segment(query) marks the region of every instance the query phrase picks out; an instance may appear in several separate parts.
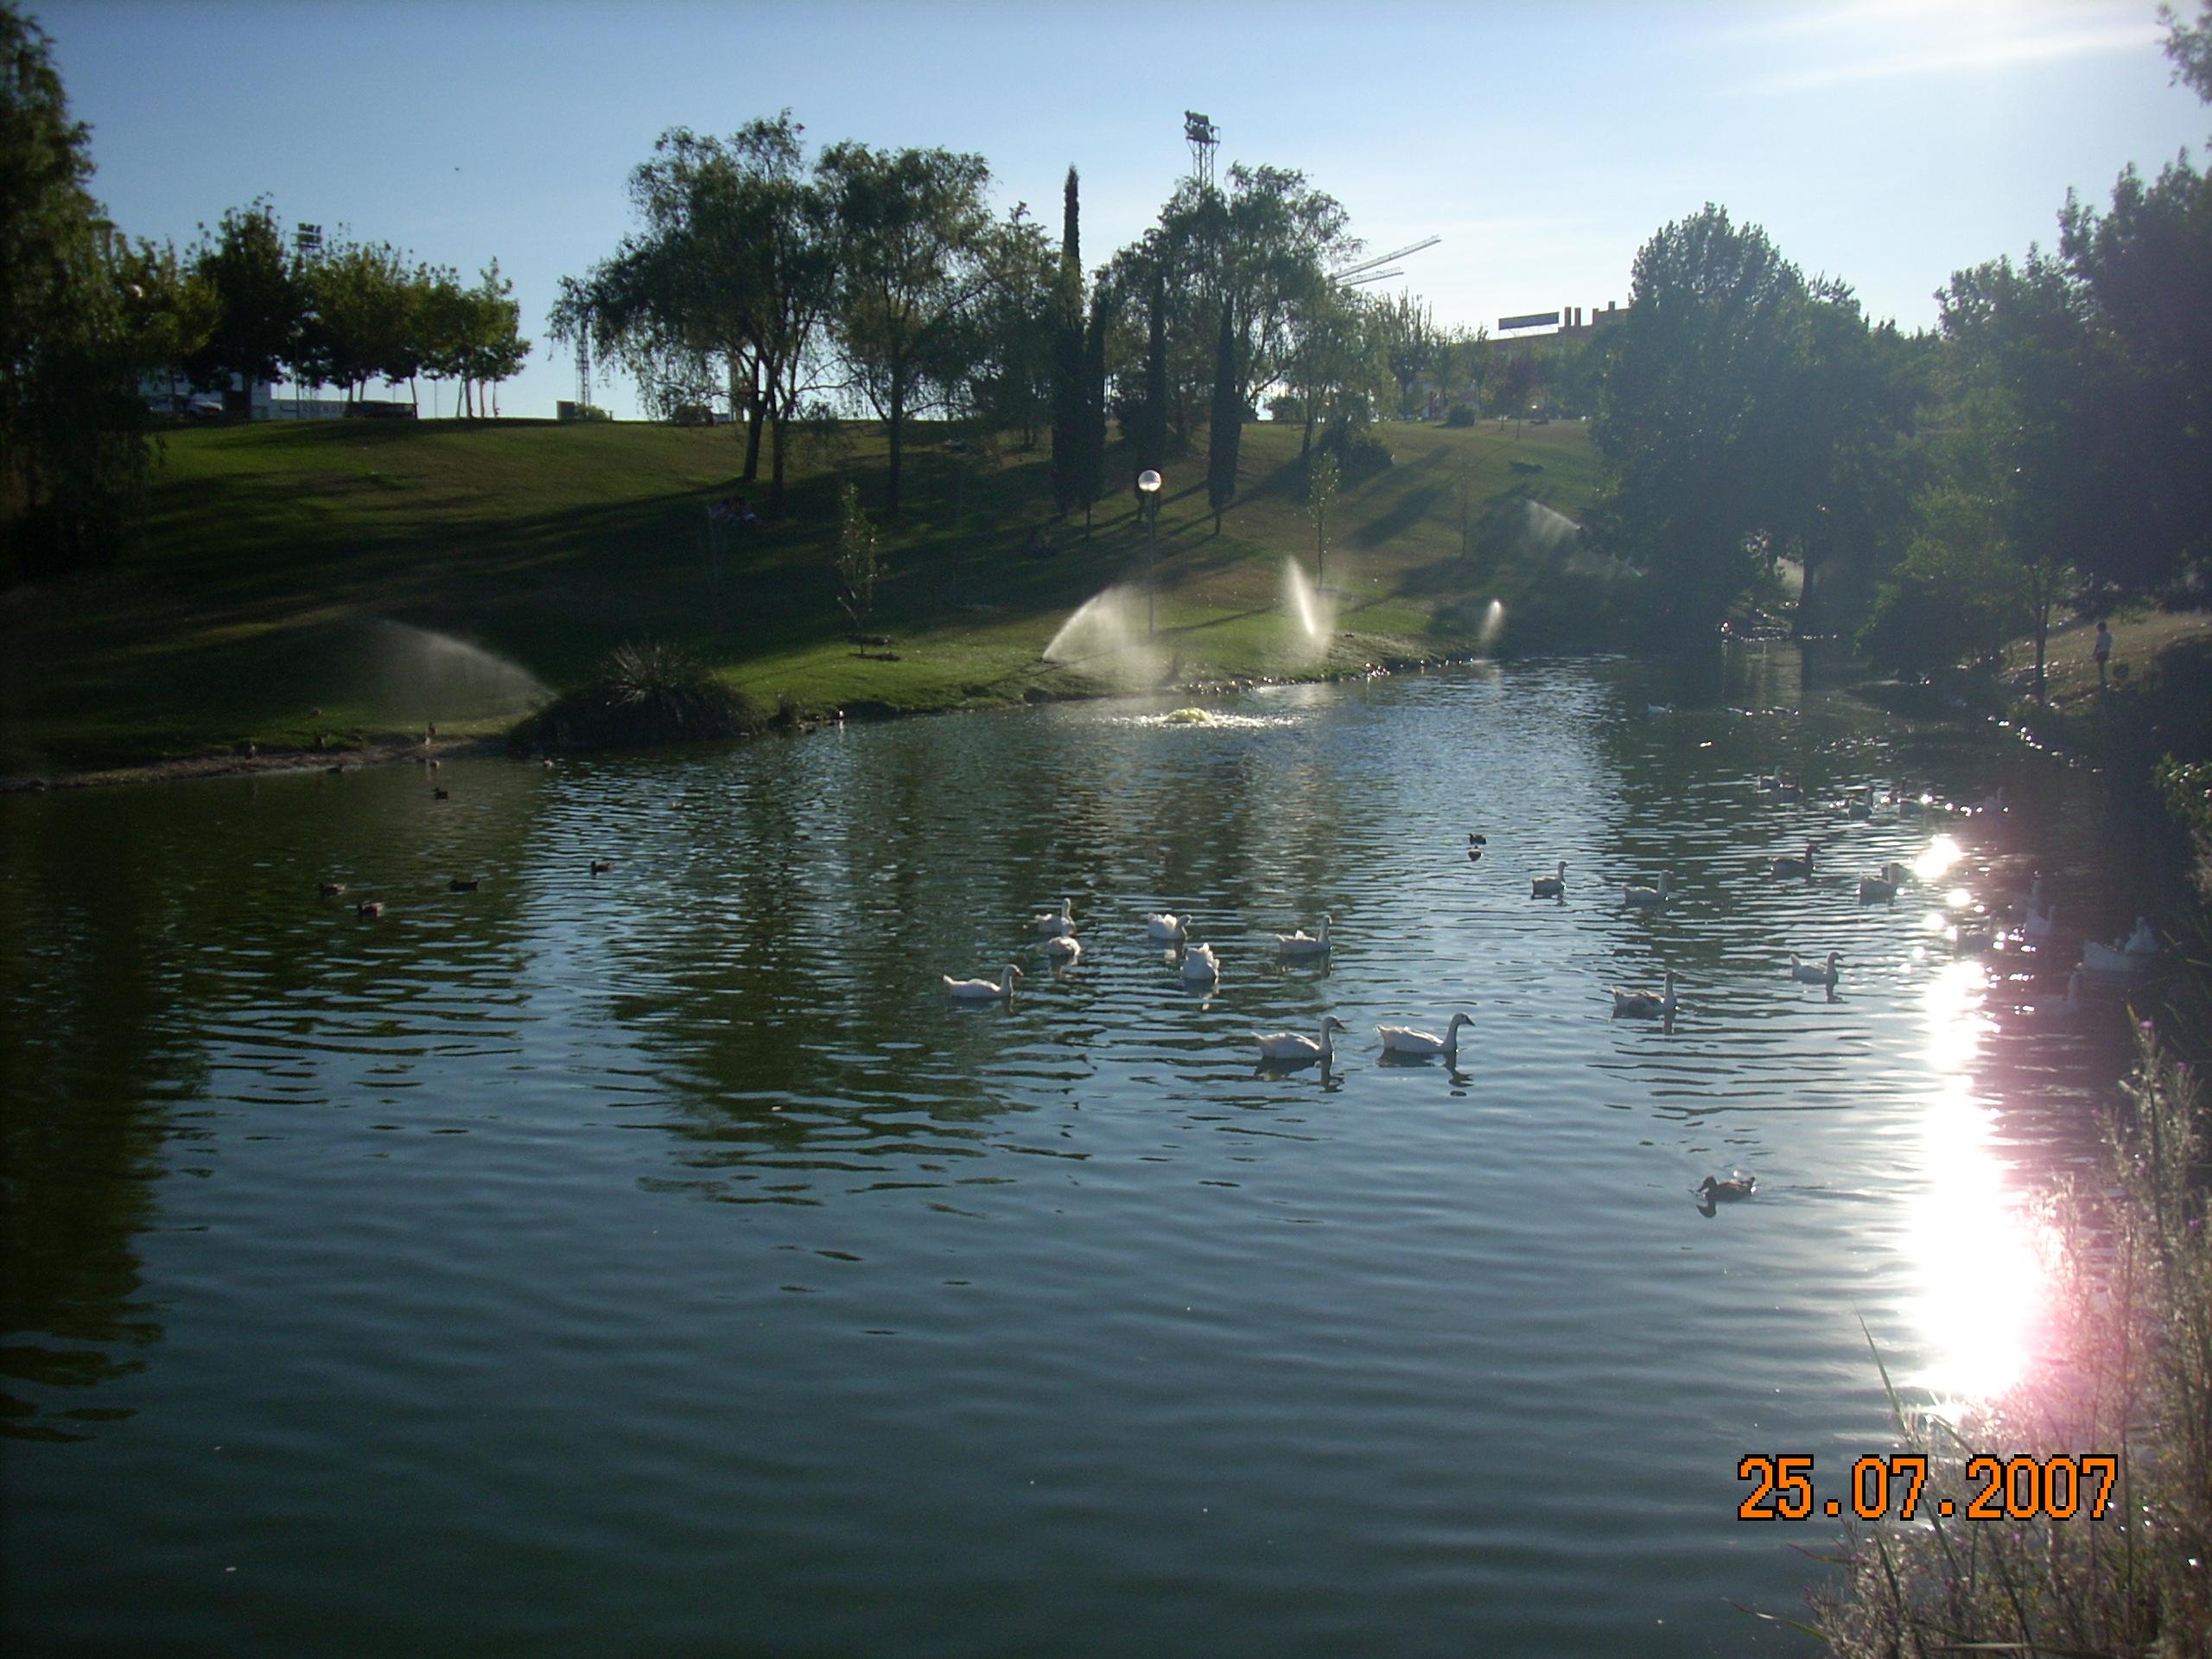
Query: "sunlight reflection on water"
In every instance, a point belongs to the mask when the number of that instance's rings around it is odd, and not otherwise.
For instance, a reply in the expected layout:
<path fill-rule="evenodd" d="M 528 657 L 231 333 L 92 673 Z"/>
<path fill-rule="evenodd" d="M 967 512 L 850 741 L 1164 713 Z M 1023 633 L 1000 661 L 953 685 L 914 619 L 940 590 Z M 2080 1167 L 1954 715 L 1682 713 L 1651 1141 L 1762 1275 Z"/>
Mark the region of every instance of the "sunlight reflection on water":
<path fill-rule="evenodd" d="M 2048 1287 L 2009 1165 L 1996 1144 L 1997 1112 L 1974 1092 L 1974 1076 L 1985 1039 L 1996 1027 L 1984 1008 L 1985 972 L 1978 962 L 1966 961 L 1941 969 L 1929 982 L 1925 998 L 1928 1061 L 1941 1081 L 1922 1122 L 1921 1149 L 1926 1185 L 1910 1236 L 1922 1278 L 1917 1319 L 1926 1345 L 1926 1361 L 1911 1380 L 1943 1401 L 1986 1401 L 2021 1377 Z"/>

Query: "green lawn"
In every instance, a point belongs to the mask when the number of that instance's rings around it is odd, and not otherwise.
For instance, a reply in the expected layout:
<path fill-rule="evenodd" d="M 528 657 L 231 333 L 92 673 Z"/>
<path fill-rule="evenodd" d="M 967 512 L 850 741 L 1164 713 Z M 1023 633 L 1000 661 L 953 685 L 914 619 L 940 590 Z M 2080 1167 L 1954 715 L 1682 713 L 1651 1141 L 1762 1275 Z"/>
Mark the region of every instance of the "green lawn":
<path fill-rule="evenodd" d="M 61 772 L 203 753 L 251 738 L 268 748 L 350 741 L 437 721 L 442 733 L 496 730 L 625 639 L 688 642 L 763 704 L 941 709 L 1174 680 L 1336 672 L 1373 660 L 1469 650 L 1501 614 L 1504 645 L 1572 636 L 1602 587 L 1560 536 L 1598 488 L 1582 426 L 1382 427 L 1395 464 L 1344 487 L 1331 524 L 1325 639 L 1300 626 L 1283 574 L 1293 559 L 1311 576 L 1314 550 L 1294 429 L 1246 428 L 1237 498 L 1217 536 L 1205 501 L 1203 454 L 1171 460 L 1158 527 L 1159 637 L 1143 639 L 1144 528 L 1126 493 L 1101 504 L 1092 531 L 1051 518 L 1046 452 L 1011 447 L 984 461 L 950 453 L 938 430 L 918 428 L 907 452 L 905 512 L 881 524 L 885 575 L 871 628 L 888 646 L 855 646 L 831 593 L 836 482 L 849 475 L 880 510 L 886 463 L 880 429 L 857 425 L 797 461 L 786 512 L 773 526 L 709 534 L 707 502 L 735 486 L 742 451 L 732 431 L 634 424 L 346 422 L 175 430 L 158 465 L 145 550 L 98 577 L 12 589 L 0 609 L 0 772 Z M 1046 645 L 1085 600 L 1119 583 L 1137 639 L 1091 628 L 1061 663 L 1041 660 Z M 1029 552 L 1032 531 L 1049 522 L 1053 551 Z M 1109 475 L 1135 470 L 1117 444 Z"/>

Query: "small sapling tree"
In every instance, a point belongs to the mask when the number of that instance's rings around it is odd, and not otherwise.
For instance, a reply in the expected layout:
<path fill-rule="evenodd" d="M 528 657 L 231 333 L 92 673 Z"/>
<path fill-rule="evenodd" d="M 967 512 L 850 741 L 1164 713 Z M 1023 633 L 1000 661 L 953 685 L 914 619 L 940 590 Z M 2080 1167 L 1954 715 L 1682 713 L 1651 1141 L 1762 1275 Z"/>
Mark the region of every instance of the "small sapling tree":
<path fill-rule="evenodd" d="M 864 630 L 872 619 L 880 563 L 877 532 L 861 505 L 857 486 L 848 480 L 840 486 L 840 524 L 835 566 L 837 601 L 856 631 Z"/>
<path fill-rule="evenodd" d="M 1316 593 L 1325 588 L 1325 558 L 1328 537 L 1328 518 L 1338 493 L 1340 470 L 1334 453 L 1323 448 L 1310 455 L 1307 469 L 1307 509 L 1315 524 L 1317 556 Z"/>

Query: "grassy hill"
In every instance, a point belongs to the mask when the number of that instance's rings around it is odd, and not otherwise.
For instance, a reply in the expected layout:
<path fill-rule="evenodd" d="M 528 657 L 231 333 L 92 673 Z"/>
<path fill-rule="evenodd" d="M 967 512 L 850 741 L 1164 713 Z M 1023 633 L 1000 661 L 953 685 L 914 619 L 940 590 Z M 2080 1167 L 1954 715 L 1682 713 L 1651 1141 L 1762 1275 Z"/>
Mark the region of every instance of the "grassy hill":
<path fill-rule="evenodd" d="M 1573 552 L 1571 529 L 1596 491 L 1596 467 L 1580 425 L 1378 428 L 1395 464 L 1346 482 L 1333 514 L 1320 637 L 1303 625 L 1286 563 L 1313 572 L 1314 543 L 1295 429 L 1247 428 L 1236 499 L 1215 535 L 1199 454 L 1170 460 L 1158 526 L 1158 639 L 1144 637 L 1144 526 L 1126 492 L 1102 502 L 1092 527 L 1052 518 L 1045 450 L 962 454 L 925 426 L 908 451 L 905 511 L 880 519 L 886 448 L 879 428 L 853 424 L 802 446 L 783 519 L 755 529 L 710 531 L 706 505 L 736 485 L 741 450 L 733 431 L 627 424 L 350 422 L 182 429 L 168 435 L 156 474 L 146 550 L 100 577 L 13 590 L 0 607 L 0 772 L 60 772 L 206 753 L 251 739 L 270 748 L 351 742 L 438 721 L 442 732 L 494 730 L 625 639 L 683 641 L 764 705 L 933 709 L 1205 678 L 1336 672 L 1379 658 L 1421 656 L 1586 633 L 1603 575 Z M 884 575 L 871 632 L 891 644 L 858 646 L 832 597 L 836 483 L 849 476 L 881 523 Z M 1109 588 L 1054 656 L 1042 654 L 1072 613 Z M 1108 475 L 1128 476 L 1133 458 L 1116 444 Z"/>

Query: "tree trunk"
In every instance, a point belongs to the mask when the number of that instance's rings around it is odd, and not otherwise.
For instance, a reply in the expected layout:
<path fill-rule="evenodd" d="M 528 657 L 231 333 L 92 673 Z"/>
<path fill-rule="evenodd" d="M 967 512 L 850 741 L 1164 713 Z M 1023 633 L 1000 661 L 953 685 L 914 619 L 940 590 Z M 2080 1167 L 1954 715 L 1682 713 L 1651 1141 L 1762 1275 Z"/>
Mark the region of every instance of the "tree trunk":
<path fill-rule="evenodd" d="M 745 403 L 746 432 L 746 454 L 742 474 L 743 481 L 753 482 L 757 480 L 762 439 L 762 426 L 766 412 L 761 390 L 761 365 L 757 355 L 750 364 L 750 389 Z M 736 366 L 732 361 L 732 395 L 734 405 L 736 398 Z"/>
<path fill-rule="evenodd" d="M 906 372 L 903 363 L 893 368 L 888 419 L 888 484 L 887 499 L 887 515 L 896 515 L 899 508 Z"/>
<path fill-rule="evenodd" d="M 769 517 L 779 517 L 783 508 L 786 473 L 786 437 L 785 416 L 771 405 L 766 416 L 771 429 L 772 468 L 768 508 Z"/>

